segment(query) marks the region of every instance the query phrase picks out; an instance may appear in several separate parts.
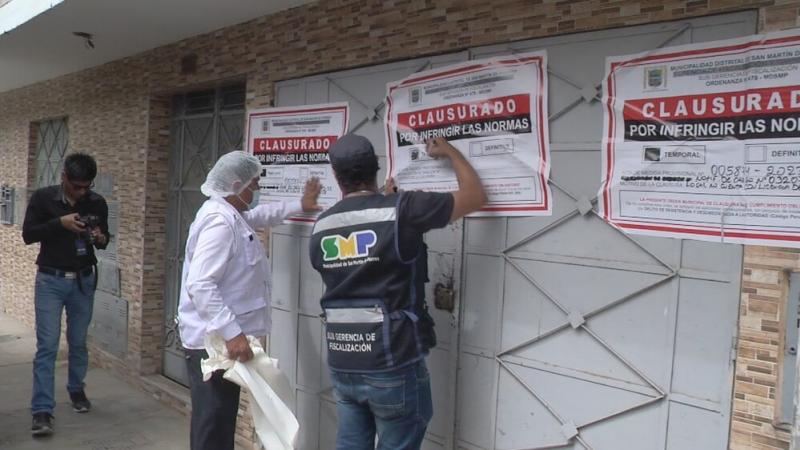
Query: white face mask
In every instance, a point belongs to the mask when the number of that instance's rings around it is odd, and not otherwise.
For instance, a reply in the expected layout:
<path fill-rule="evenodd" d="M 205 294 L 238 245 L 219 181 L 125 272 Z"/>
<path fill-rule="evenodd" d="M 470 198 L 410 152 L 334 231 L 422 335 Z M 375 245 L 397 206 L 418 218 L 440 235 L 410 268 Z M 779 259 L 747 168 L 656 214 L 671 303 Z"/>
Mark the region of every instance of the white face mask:
<path fill-rule="evenodd" d="M 248 209 L 253 209 L 259 205 L 260 193 L 260 188 L 255 189 L 257 190 L 252 191 L 252 199 L 248 206 L 250 208 Z"/>
<path fill-rule="evenodd" d="M 259 205 L 260 192 L 260 188 L 258 188 L 254 190 L 251 190 L 252 194 L 252 198 L 251 202 L 247 204 L 248 208 L 246 209 L 250 210 L 253 209 L 257 206 Z M 245 202 L 242 197 L 238 194 L 237 195 L 237 196 L 242 203 L 246 203 Z M 244 189 L 251 189 L 248 187 Z"/>

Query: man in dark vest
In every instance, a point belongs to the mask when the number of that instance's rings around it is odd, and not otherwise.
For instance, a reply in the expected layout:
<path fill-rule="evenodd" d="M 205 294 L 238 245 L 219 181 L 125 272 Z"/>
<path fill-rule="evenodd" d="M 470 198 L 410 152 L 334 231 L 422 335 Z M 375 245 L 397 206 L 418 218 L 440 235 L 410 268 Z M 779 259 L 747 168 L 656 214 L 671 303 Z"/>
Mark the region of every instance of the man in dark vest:
<path fill-rule="evenodd" d="M 375 434 L 380 449 L 419 449 L 433 412 L 430 385 L 424 358 L 435 344 L 433 321 L 428 312 L 424 297 L 424 285 L 427 281 L 427 248 L 423 240 L 423 233 L 441 227 L 481 208 L 486 201 L 486 196 L 477 173 L 458 150 L 441 138 L 428 141 L 426 151 L 431 158 L 448 158 L 457 177 L 459 190 L 447 193 L 412 191 L 395 193 L 390 179 L 387 195 L 380 194 L 377 187 L 378 160 L 369 141 L 358 135 L 345 135 L 329 149 L 330 161 L 344 198 L 319 216 L 312 233 L 310 251 L 312 265 L 322 276 L 326 289 L 321 299 L 331 376 L 337 399 L 338 420 L 337 450 L 375 449 Z"/>

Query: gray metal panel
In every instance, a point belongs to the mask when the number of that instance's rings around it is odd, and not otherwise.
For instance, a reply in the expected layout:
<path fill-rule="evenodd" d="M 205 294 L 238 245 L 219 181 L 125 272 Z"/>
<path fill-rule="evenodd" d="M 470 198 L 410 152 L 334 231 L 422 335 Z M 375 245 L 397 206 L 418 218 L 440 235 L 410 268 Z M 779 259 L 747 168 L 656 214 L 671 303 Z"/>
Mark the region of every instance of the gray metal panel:
<path fill-rule="evenodd" d="M 464 281 L 466 286 L 462 298 L 461 329 L 461 344 L 467 348 L 492 357 L 497 349 L 496 342 L 499 332 L 498 327 L 500 310 L 498 301 L 501 297 L 501 266 L 497 257 L 478 255 L 466 255 Z"/>
<path fill-rule="evenodd" d="M 310 316 L 300 315 L 298 318 L 298 326 L 297 343 L 298 347 L 297 362 L 297 385 L 312 391 L 320 391 L 322 387 L 321 382 L 321 377 L 322 367 L 321 363 L 322 341 L 322 323 L 318 316 Z"/>
<path fill-rule="evenodd" d="M 493 254 L 498 254 L 506 247 L 505 236 L 505 232 L 498 232 L 498 230 L 504 230 L 507 222 L 507 218 L 494 218 L 483 217 L 465 220 L 465 247 L 472 252 L 481 252 Z"/>
<path fill-rule="evenodd" d="M 326 79 L 319 79 L 306 83 L 306 89 L 305 93 L 306 97 L 305 103 L 309 104 L 328 103 L 332 97 L 330 94 L 330 82 Z"/>
<path fill-rule="evenodd" d="M 280 368 L 287 376 L 294 387 L 297 379 L 297 357 L 298 323 L 294 314 L 277 308 L 272 308 L 272 327 L 270 335 L 270 345 L 269 352 L 270 356 L 278 359 Z"/>
<path fill-rule="evenodd" d="M 512 252 L 515 256 L 539 258 L 545 255 L 557 255 L 560 259 L 578 264 L 606 267 L 612 266 L 655 273 L 666 273 L 667 271 L 661 263 L 651 255 L 643 251 L 633 240 L 625 238 L 620 232 L 612 228 L 597 216 L 588 214 L 585 216 L 575 215 L 554 228 L 530 241 Z M 532 227 L 527 228 L 526 234 L 526 227 L 537 220 L 533 218 L 509 220 L 508 231 L 508 242 L 513 244 L 528 236 Z M 608 245 L 611 241 L 615 245 Z"/>
<path fill-rule="evenodd" d="M 593 144 L 587 147 L 568 144 L 554 145 L 556 149 L 552 150 L 551 161 L 552 165 L 551 178 L 557 182 L 562 179 L 568 182 L 566 186 L 574 196 L 583 196 L 591 200 L 597 193 L 597 188 L 601 182 L 601 174 L 598 169 L 601 164 L 600 146 Z"/>
<path fill-rule="evenodd" d="M 429 439 L 427 439 L 422 442 L 421 450 L 445 450 L 445 448 L 450 448 L 444 446 L 446 445 L 435 442 Z"/>
<path fill-rule="evenodd" d="M 711 281 L 681 278 L 680 293 L 673 374 L 672 391 L 690 396 L 697 399 L 711 401 L 726 409 L 731 406 L 725 402 L 730 396 L 731 384 L 721 382 L 731 380 L 733 373 L 733 365 L 734 339 L 737 333 L 739 302 L 738 284 L 724 284 Z"/>
<path fill-rule="evenodd" d="M 640 409 L 635 410 L 622 416 L 613 417 L 604 421 L 602 426 L 586 427 L 582 432 L 588 442 L 597 449 L 618 449 L 629 448 L 637 450 L 662 450 L 664 446 L 665 433 L 661 431 L 666 421 L 666 411 L 659 406 L 651 404 Z M 684 447 L 684 450 L 693 450 L 695 447 Z M 713 450 L 710 446 L 702 450 Z M 580 444 L 575 446 L 580 450 Z"/>
<path fill-rule="evenodd" d="M 108 211 L 108 225 L 111 238 L 106 248 L 102 250 L 97 249 L 97 257 L 105 259 L 114 262 L 118 261 L 118 248 L 119 225 L 120 205 L 118 201 L 107 201 Z"/>
<path fill-rule="evenodd" d="M 448 404 L 450 393 L 447 388 L 452 382 L 449 372 L 449 364 L 450 352 L 439 346 L 432 349 L 426 361 L 426 363 L 430 376 L 430 380 L 434 405 L 443 405 Z M 445 414 L 435 414 L 428 426 L 429 437 L 436 438 L 438 442 L 444 443 L 451 432 L 453 424 Z"/>
<path fill-rule="evenodd" d="M 614 302 L 644 289 L 658 282 L 663 276 L 596 267 L 522 260 L 516 262 L 528 275 L 533 276 L 539 285 L 569 311 L 575 311 L 589 319 L 593 330 L 630 362 L 647 373 L 662 386 L 666 384 L 671 367 L 670 361 L 663 358 L 663 352 L 654 352 L 649 349 L 670 350 L 672 331 L 668 321 L 674 313 L 674 307 L 669 300 L 676 295 L 677 283 L 661 284 L 623 303 L 609 307 Z M 582 331 L 573 332 L 565 313 L 557 308 L 542 292 L 526 283 L 516 269 L 508 268 L 507 273 L 507 290 L 504 300 L 503 333 L 502 348 L 507 349 L 520 342 L 539 337 L 561 327 L 565 327 L 550 338 L 543 339 L 513 354 L 517 357 L 534 360 L 590 375 L 646 386 L 642 379 Z M 599 289 L 596 280 L 603 280 L 604 286 Z"/>
<path fill-rule="evenodd" d="M 297 448 L 301 450 L 313 450 L 319 447 L 320 398 L 314 393 L 306 392 L 302 390 L 297 390 L 297 407 L 296 416 L 301 428 L 298 438 Z"/>
<path fill-rule="evenodd" d="M 532 397 L 531 393 L 527 390 L 506 371 L 501 371 L 499 381 L 498 404 L 515 406 L 511 408 L 500 408 L 498 412 L 496 434 L 496 443 L 498 448 L 524 448 L 554 446 L 566 443 L 566 439 L 560 431 L 560 424 L 547 410 L 543 404 Z M 568 450 L 573 446 L 566 446 Z"/>
<path fill-rule="evenodd" d="M 599 343 L 585 332 L 568 327 L 551 338 L 540 340 L 519 352 L 519 356 L 506 359 L 524 364 L 544 363 L 565 376 L 580 377 L 584 379 L 597 381 L 602 378 L 608 385 L 617 380 L 627 385 L 632 389 L 638 386 L 646 386 L 632 369 L 616 358 Z"/>
<path fill-rule="evenodd" d="M 683 240 L 682 244 L 681 261 L 681 270 L 690 270 L 694 273 L 702 274 L 705 278 L 715 279 L 722 277 L 721 281 L 728 281 L 732 282 L 739 278 L 737 274 L 734 279 L 727 278 L 728 275 L 740 273 L 742 254 L 742 247 L 738 245 L 723 244 L 704 241 Z"/>
<path fill-rule="evenodd" d="M 97 289 L 111 294 L 117 296 L 121 295 L 120 278 L 120 268 L 116 261 L 110 260 L 103 258 L 98 258 L 97 271 L 98 269 Z"/>
<path fill-rule="evenodd" d="M 305 83 L 301 80 L 287 80 L 275 84 L 275 104 L 279 106 L 295 106 L 307 104 L 305 93 Z"/>
<path fill-rule="evenodd" d="M 327 361 L 327 352 L 321 350 L 321 366 L 322 370 L 321 385 L 322 387 L 319 391 L 320 397 L 324 400 L 335 401 L 334 395 L 332 389 L 332 382 L 330 378 L 330 372 L 328 368 Z M 324 341 L 320 343 L 320 349 L 324 348 Z"/>
<path fill-rule="evenodd" d="M 693 27 L 691 31 L 692 37 L 692 42 L 699 42 L 740 37 L 752 34 L 757 31 L 755 25 L 757 17 L 757 12 L 753 10 L 738 13 L 719 15 L 705 18 L 702 26 Z"/>
<path fill-rule="evenodd" d="M 270 259 L 272 267 L 272 285 L 271 300 L 273 306 L 286 310 L 296 310 L 298 301 L 299 283 L 298 273 L 300 266 L 299 246 L 295 237 L 280 233 L 272 233 L 270 240 L 271 249 L 270 254 Z"/>
<path fill-rule="evenodd" d="M 425 241 L 428 246 L 429 250 L 434 251 L 452 253 L 459 249 L 462 244 L 460 243 L 462 222 L 461 221 L 457 221 L 441 229 L 434 229 L 425 234 Z"/>
<path fill-rule="evenodd" d="M 335 403 L 330 401 L 322 400 L 320 403 L 320 424 L 319 429 L 320 441 L 319 450 L 333 450 L 336 448 L 335 443 L 335 437 L 337 432 L 338 422 Z"/>
<path fill-rule="evenodd" d="M 671 352 L 673 345 L 673 325 L 677 313 L 675 302 L 670 301 L 677 297 L 679 283 L 677 279 L 673 278 L 621 304 L 599 314 L 592 319 L 592 329 L 600 336 L 616 351 L 635 367 L 645 373 L 661 388 L 667 388 L 672 370 L 672 361 L 667 355 Z M 653 282 L 662 278 L 630 273 L 643 281 Z M 645 387 L 641 377 L 637 377 L 635 383 Z M 633 292 L 632 285 L 626 285 L 627 292 Z M 599 271 L 600 276 L 605 277 L 609 272 Z M 614 284 L 614 279 L 607 279 L 610 284 Z"/>
<path fill-rule="evenodd" d="M 542 399 L 541 403 L 530 393 L 520 393 L 516 402 L 501 404 L 516 412 L 527 402 L 537 402 L 551 406 L 566 421 L 574 424 L 579 427 L 597 421 L 621 411 L 631 408 L 651 400 L 653 396 L 634 392 L 600 383 L 583 380 L 549 371 L 513 365 L 510 369 Z M 626 433 L 638 435 L 640 439 L 636 441 L 636 449 L 656 449 L 659 445 L 657 433 L 651 431 L 658 428 L 659 424 L 652 416 L 648 429 L 634 429 Z M 552 415 L 529 418 L 527 428 L 539 430 L 551 439 L 553 432 L 562 430 L 560 424 L 554 429 L 546 426 L 552 426 Z M 605 445 L 592 441 L 593 447 L 599 449 L 612 448 L 616 449 L 624 441 L 615 440 Z M 543 446 L 546 442 L 528 442 L 529 447 L 535 448 Z M 503 378 L 509 384 L 519 384 L 519 380 L 512 378 Z M 612 429 L 625 428 L 630 424 L 618 423 Z M 507 389 L 502 382 L 499 389 Z M 562 434 L 562 442 L 569 440 Z"/>
<path fill-rule="evenodd" d="M 173 374 L 172 377 L 173 379 L 182 380 L 188 380 L 189 378 L 188 372 L 185 360 L 176 358 L 164 358 L 163 364 L 164 364 L 163 370 L 165 374 Z"/>
<path fill-rule="evenodd" d="M 100 291 L 96 291 L 95 296 L 93 315 L 93 320 L 89 330 L 89 334 L 100 347 L 117 357 L 124 358 L 127 351 L 128 303 L 128 302 L 113 295 Z"/>
<path fill-rule="evenodd" d="M 494 439 L 495 431 L 493 426 L 496 382 L 498 369 L 494 359 L 468 354 L 461 354 L 459 360 L 459 377 L 457 387 L 457 443 L 477 446 L 481 448 L 492 448 Z"/>
<path fill-rule="evenodd" d="M 502 289 L 512 295 L 503 295 L 502 327 L 500 349 L 509 348 L 518 343 L 540 336 L 543 330 L 553 330 L 568 323 L 567 318 L 540 290 L 533 288 L 522 272 L 510 267 L 505 270 Z M 467 258 L 474 258 L 470 254 Z"/>
<path fill-rule="evenodd" d="M 729 417 L 719 414 L 710 414 L 706 411 L 680 403 L 672 402 L 669 411 L 667 440 L 665 450 L 707 450 L 714 450 L 727 448 L 727 442 L 721 442 L 719 436 L 726 434 L 729 426 Z"/>
<path fill-rule="evenodd" d="M 299 284 L 300 288 L 299 297 L 299 311 L 305 314 L 316 315 L 321 312 L 319 301 L 324 290 L 324 286 L 320 275 L 312 267 L 309 256 L 309 245 L 310 239 L 306 237 L 301 237 L 299 257 L 300 261 L 300 271 Z"/>

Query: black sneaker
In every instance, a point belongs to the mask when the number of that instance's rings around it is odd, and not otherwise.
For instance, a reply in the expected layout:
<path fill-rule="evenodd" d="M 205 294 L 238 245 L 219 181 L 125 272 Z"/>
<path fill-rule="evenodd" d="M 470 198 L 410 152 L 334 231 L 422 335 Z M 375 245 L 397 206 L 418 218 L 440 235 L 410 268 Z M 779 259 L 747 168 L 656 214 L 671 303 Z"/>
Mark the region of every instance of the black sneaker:
<path fill-rule="evenodd" d="M 52 424 L 53 416 L 46 412 L 41 412 L 33 414 L 31 431 L 34 437 L 42 437 L 52 435 L 53 431 L 53 422 Z"/>
<path fill-rule="evenodd" d="M 72 403 L 73 411 L 79 413 L 85 413 L 90 411 L 91 407 L 91 402 L 87 398 L 83 390 L 75 393 L 69 393 L 70 397 Z"/>

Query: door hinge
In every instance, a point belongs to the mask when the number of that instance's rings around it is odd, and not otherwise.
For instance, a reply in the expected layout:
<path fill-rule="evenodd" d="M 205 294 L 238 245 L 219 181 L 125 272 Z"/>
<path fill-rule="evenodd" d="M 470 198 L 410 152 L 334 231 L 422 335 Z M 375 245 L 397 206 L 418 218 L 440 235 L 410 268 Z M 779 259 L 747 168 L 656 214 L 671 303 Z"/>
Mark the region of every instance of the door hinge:
<path fill-rule="evenodd" d="M 738 348 L 738 336 L 734 335 L 731 339 L 730 361 L 734 362 L 737 360 Z"/>

